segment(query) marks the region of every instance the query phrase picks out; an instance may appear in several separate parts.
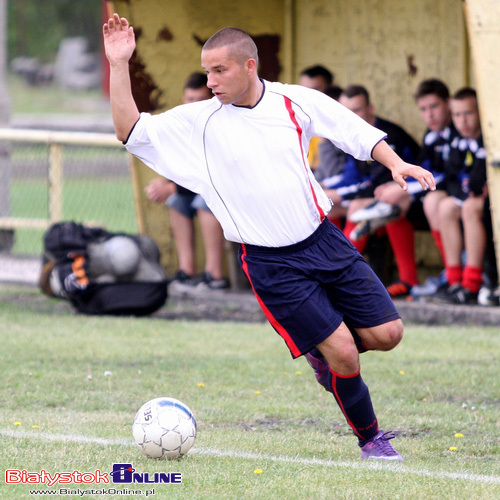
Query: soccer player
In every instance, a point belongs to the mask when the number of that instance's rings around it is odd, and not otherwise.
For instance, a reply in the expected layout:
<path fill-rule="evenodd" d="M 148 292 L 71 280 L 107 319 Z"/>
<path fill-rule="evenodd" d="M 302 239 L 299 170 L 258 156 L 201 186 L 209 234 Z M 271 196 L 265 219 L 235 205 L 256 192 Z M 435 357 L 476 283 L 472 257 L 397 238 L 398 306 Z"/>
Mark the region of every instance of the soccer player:
<path fill-rule="evenodd" d="M 321 380 L 327 379 L 326 386 L 333 394 L 360 444 L 362 457 L 381 460 L 403 460 L 389 441 L 395 435 L 380 430 L 368 389 L 360 376 L 359 349 L 391 350 L 403 336 L 403 323 L 384 287 L 356 249 L 326 217 L 331 205 L 308 166 L 307 153 L 309 139 L 314 136 L 325 137 L 350 154 L 361 159 L 374 158 L 392 171 L 393 177 L 404 189 L 409 176 L 419 179 L 423 187 L 436 188 L 432 174 L 418 166 L 407 164 L 396 155 L 384 140 L 385 135 L 326 95 L 305 87 L 263 81 L 257 75 L 258 57 L 256 45 L 247 33 L 237 28 L 224 28 L 212 36 L 202 47 L 201 61 L 214 96 L 211 100 L 179 106 L 156 116 L 139 112 L 132 96 L 128 62 L 135 48 L 134 32 L 126 19 L 115 14 L 103 26 L 104 45 L 110 66 L 111 107 L 116 134 L 131 152 L 160 174 L 187 188 L 200 193 L 222 225 L 226 239 L 241 243 L 240 261 L 262 308 L 273 327 L 286 343 L 294 359 L 317 348 Z"/>
<path fill-rule="evenodd" d="M 431 78 L 423 81 L 418 86 L 415 98 L 422 119 L 427 127 L 419 159 L 419 164 L 432 172 L 437 183 L 435 191 L 424 196 L 420 195 L 431 233 L 445 265 L 445 255 L 439 227 L 439 214 L 438 207 L 440 203 L 446 196 L 446 177 L 444 173 L 444 166 L 448 159 L 450 150 L 450 144 L 458 134 L 451 117 L 449 89 L 445 83 L 438 79 Z M 445 286 L 446 282 L 441 281 L 441 286 Z M 435 285 L 439 287 L 440 281 Z"/>

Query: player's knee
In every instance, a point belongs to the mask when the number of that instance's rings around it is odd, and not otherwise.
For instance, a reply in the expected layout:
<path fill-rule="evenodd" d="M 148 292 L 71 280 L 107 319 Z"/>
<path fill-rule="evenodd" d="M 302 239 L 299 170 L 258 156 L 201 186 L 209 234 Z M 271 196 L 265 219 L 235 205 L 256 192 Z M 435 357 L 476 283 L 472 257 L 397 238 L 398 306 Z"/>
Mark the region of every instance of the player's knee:
<path fill-rule="evenodd" d="M 339 345 L 336 351 L 336 357 L 339 363 L 345 365 L 356 364 L 357 366 L 358 360 L 358 352 L 355 346 L 352 342 L 346 342 Z"/>
<path fill-rule="evenodd" d="M 388 351 L 394 348 L 399 344 L 403 337 L 403 325 L 402 320 L 398 319 L 385 324 L 384 327 L 384 333 L 379 339 L 379 343 L 378 350 Z"/>

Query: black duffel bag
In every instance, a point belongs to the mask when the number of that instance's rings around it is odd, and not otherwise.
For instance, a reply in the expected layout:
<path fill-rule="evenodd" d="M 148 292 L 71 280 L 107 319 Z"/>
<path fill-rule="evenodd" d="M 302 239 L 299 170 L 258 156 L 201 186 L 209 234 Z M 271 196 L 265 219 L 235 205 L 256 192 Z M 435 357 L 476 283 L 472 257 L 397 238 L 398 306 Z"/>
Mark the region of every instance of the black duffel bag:
<path fill-rule="evenodd" d="M 156 244 L 150 237 L 143 235 L 129 235 L 121 233 L 111 233 L 101 228 L 85 226 L 74 222 L 63 222 L 52 225 L 45 234 L 43 241 L 44 249 L 42 270 L 39 282 L 42 291 L 50 296 L 69 300 L 78 312 L 97 315 L 147 315 L 156 311 L 165 304 L 167 297 L 167 281 L 165 272 L 160 263 L 160 253 Z"/>

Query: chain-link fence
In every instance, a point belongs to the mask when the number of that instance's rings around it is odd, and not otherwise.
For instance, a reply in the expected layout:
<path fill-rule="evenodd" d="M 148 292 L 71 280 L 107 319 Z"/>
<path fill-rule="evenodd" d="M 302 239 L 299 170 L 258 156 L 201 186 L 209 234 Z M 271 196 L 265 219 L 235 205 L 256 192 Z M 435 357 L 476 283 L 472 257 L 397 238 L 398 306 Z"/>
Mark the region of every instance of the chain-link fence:
<path fill-rule="evenodd" d="M 57 141 L 53 141 L 54 134 L 38 131 L 31 132 L 38 139 L 24 140 L 22 130 L 11 131 L 19 138 L 12 140 L 0 139 L 0 228 L 2 251 L 15 255 L 30 256 L 41 255 L 43 234 L 51 223 L 63 220 L 71 220 L 85 224 L 103 226 L 109 231 L 135 233 L 137 229 L 132 182 L 129 167 L 129 158 L 124 148 L 113 144 L 114 139 L 107 134 L 103 135 L 112 145 L 92 144 L 88 138 L 98 134 L 59 133 Z M 50 141 L 41 140 L 50 136 Z M 79 144 L 81 136 L 85 141 Z"/>

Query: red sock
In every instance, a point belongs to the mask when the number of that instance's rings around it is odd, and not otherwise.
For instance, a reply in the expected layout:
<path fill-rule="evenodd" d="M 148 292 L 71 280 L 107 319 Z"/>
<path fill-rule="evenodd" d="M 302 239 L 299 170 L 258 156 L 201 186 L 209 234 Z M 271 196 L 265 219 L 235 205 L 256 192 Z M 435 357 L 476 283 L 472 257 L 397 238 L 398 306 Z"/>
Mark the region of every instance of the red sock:
<path fill-rule="evenodd" d="M 450 285 L 453 285 L 457 283 L 460 283 L 462 279 L 462 267 L 460 266 L 447 266 L 446 269 L 446 276 L 447 280 Z"/>
<path fill-rule="evenodd" d="M 461 283 L 463 287 L 469 290 L 474 293 L 478 292 L 481 286 L 482 282 L 482 268 L 478 267 L 470 266 L 466 265 L 463 272 L 462 282 Z"/>
<path fill-rule="evenodd" d="M 446 262 L 444 249 L 442 241 L 440 232 L 438 230 L 432 229 L 431 228 L 431 233 L 434 239 L 436 245 L 442 258 L 443 264 L 446 268 Z"/>
<path fill-rule="evenodd" d="M 414 245 L 414 230 L 412 225 L 405 216 L 385 226 L 386 231 L 393 250 L 399 274 L 400 280 L 412 286 L 418 284 L 417 270 Z"/>
<path fill-rule="evenodd" d="M 362 253 L 366 247 L 368 240 L 368 235 L 361 238 L 357 240 L 353 241 L 350 238 L 350 234 L 355 227 L 358 224 L 351 221 L 347 220 L 344 227 L 344 231 L 343 231 L 346 236 L 356 248 L 360 253 Z"/>

